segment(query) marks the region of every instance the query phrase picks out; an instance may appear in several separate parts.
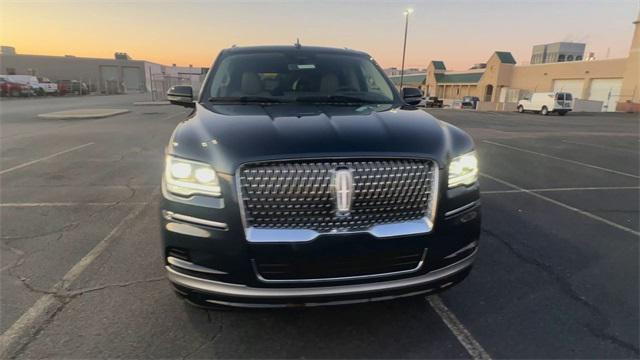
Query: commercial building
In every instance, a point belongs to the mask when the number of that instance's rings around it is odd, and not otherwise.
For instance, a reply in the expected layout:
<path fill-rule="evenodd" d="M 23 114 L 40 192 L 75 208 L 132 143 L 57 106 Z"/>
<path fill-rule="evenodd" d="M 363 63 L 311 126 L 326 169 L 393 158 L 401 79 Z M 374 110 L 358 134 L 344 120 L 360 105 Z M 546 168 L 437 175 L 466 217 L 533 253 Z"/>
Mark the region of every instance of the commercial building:
<path fill-rule="evenodd" d="M 175 85 L 192 85 L 197 92 L 208 69 L 193 66 L 183 67 L 174 65 L 168 66 L 141 60 L 134 60 L 126 53 L 116 52 L 113 59 L 91 58 L 71 56 L 53 56 L 22 54 L 17 53 L 13 47 L 2 46 L 0 54 L 0 74 L 15 75 L 30 75 L 46 77 L 54 81 L 63 80 L 76 80 L 86 83 L 92 92 L 107 94 L 114 94 L 130 92 L 144 92 L 153 91 L 155 99 L 163 99 L 169 87 Z"/>
<path fill-rule="evenodd" d="M 116 56 L 120 59 L 107 59 L 78 57 L 69 55 L 65 56 L 54 56 L 21 54 L 13 52 L 0 54 L 0 74 L 7 74 L 32 75 L 46 77 L 54 81 L 61 80 L 76 80 L 86 83 L 92 91 L 108 94 L 127 92 L 145 91 L 145 61 L 131 60 L 117 52 Z"/>
<path fill-rule="evenodd" d="M 165 98 L 167 90 L 172 86 L 177 85 L 189 85 L 193 87 L 195 94 L 198 93 L 209 68 L 195 67 L 191 65 L 187 67 L 176 66 L 176 63 L 170 66 L 149 62 L 145 62 L 145 76 L 147 88 L 146 90 L 152 92 L 153 99 L 161 99 Z"/>
<path fill-rule="evenodd" d="M 531 64 L 537 64 L 558 62 L 571 61 L 583 61 L 586 44 L 582 43 L 566 42 L 557 42 L 548 44 L 536 45 L 532 48 Z"/>
<path fill-rule="evenodd" d="M 399 69 L 395 67 L 389 67 L 391 68 L 387 68 L 383 69 L 386 75 L 391 76 L 398 76 L 402 73 L 401 69 Z M 408 68 L 404 70 L 404 75 L 423 73 L 425 72 L 425 69 L 413 68 Z"/>
<path fill-rule="evenodd" d="M 479 110 L 515 110 L 516 103 L 526 95 L 535 92 L 563 91 L 572 93 L 576 101 L 576 111 L 625 111 L 640 112 L 640 17 L 635 22 L 634 34 L 628 57 L 623 58 L 587 61 L 570 61 L 525 65 L 516 65 L 516 60 L 509 51 L 495 51 L 486 63 L 486 67 L 464 71 L 448 71 L 443 61 L 431 61 L 421 84 L 426 94 L 439 97 L 450 103 L 467 95 L 480 97 Z M 408 86 L 416 86 L 416 82 L 422 80 L 417 78 L 412 82 L 405 77 L 404 83 Z"/>

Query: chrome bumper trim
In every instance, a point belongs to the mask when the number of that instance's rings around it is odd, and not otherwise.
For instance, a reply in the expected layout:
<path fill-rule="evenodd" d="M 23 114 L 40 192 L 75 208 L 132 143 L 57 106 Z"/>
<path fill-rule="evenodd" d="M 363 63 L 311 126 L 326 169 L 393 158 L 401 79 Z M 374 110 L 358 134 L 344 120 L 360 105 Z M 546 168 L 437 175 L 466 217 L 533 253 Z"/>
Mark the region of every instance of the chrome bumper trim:
<path fill-rule="evenodd" d="M 167 220 L 172 220 L 181 221 L 197 225 L 200 225 L 218 229 L 221 230 L 227 230 L 228 228 L 227 224 L 225 223 L 202 219 L 186 215 L 179 214 L 166 210 L 162 210 L 163 217 Z"/>
<path fill-rule="evenodd" d="M 454 257 L 466 251 L 476 247 L 478 246 L 478 241 L 473 241 L 473 242 L 462 248 L 449 255 L 444 257 L 444 259 L 449 259 Z"/>
<path fill-rule="evenodd" d="M 467 204 L 463 206 L 447 212 L 445 214 L 446 217 L 454 215 L 464 211 L 473 207 L 480 204 L 480 201 L 478 200 L 471 203 Z"/>
<path fill-rule="evenodd" d="M 213 300 L 211 299 L 205 301 L 209 303 L 233 307 L 250 308 L 262 309 L 265 308 L 280 308 L 303 307 L 334 306 L 372 302 L 376 302 L 420 295 L 424 294 L 428 294 L 435 291 L 437 289 L 428 289 L 404 294 L 389 296 L 384 296 L 360 299 L 331 301 L 325 302 L 309 302 L 301 304 L 274 304 L 252 303 L 246 303 L 232 302 L 217 300 Z M 445 287 L 444 285 L 439 288 Z"/>
<path fill-rule="evenodd" d="M 426 217 L 420 219 L 403 222 L 387 224 L 376 225 L 367 230 L 359 231 L 334 231 L 326 233 L 321 233 L 313 230 L 303 229 L 260 229 L 252 227 L 245 229 L 247 241 L 255 243 L 292 242 L 304 242 L 311 241 L 323 234 L 341 234 L 368 233 L 379 238 L 425 234 L 431 232 L 433 225 L 432 220 Z"/>
<path fill-rule="evenodd" d="M 408 274 L 416 272 L 421 269 L 425 261 L 428 249 L 425 249 L 419 262 L 414 268 L 400 271 L 365 275 L 350 276 L 342 277 L 322 278 L 300 279 L 281 279 L 276 280 L 264 278 L 259 272 L 256 264 L 254 260 L 252 260 L 253 269 L 256 276 L 261 282 L 268 283 L 317 283 L 322 282 L 343 281 L 365 279 L 370 279 L 394 276 Z"/>
<path fill-rule="evenodd" d="M 222 274 L 227 274 L 226 272 L 209 268 L 194 264 L 190 262 L 170 256 L 167 257 L 167 262 L 172 265 L 186 270 L 204 273 L 221 275 Z"/>
<path fill-rule="evenodd" d="M 166 265 L 168 279 L 175 284 L 213 295 L 221 295 L 250 298 L 287 299 L 286 298 L 362 294 L 379 291 L 393 290 L 426 284 L 451 276 L 467 268 L 472 264 L 476 254 L 477 250 L 466 258 L 449 266 L 421 275 L 409 278 L 377 282 L 373 283 L 320 287 L 292 288 L 255 288 L 244 285 L 225 283 L 203 279 L 180 273 Z"/>

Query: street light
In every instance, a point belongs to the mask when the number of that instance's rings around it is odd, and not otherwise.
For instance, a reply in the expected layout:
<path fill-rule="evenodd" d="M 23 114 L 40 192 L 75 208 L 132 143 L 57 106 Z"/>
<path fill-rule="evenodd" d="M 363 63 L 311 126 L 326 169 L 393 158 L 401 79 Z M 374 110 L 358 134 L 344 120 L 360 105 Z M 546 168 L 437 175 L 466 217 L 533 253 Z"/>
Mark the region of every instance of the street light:
<path fill-rule="evenodd" d="M 404 40 L 403 51 L 402 62 L 401 71 L 400 86 L 400 90 L 402 90 L 403 84 L 404 73 L 405 59 L 406 47 L 407 35 L 408 27 L 409 15 L 414 12 L 412 8 L 408 8 L 404 13 L 405 17 L 405 27 Z"/>

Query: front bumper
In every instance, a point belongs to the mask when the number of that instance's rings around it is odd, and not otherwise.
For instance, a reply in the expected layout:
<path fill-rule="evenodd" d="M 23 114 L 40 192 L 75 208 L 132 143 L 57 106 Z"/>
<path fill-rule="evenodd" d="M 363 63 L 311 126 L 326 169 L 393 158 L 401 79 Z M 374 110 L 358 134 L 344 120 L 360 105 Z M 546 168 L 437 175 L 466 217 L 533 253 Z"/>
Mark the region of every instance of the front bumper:
<path fill-rule="evenodd" d="M 269 307 L 331 305 L 383 300 L 441 291 L 463 280 L 470 271 L 476 255 L 480 230 L 480 205 L 478 184 L 472 186 L 450 189 L 442 193 L 433 230 L 428 233 L 382 238 L 370 233 L 336 234 L 323 234 L 312 240 L 303 242 L 255 243 L 247 242 L 240 218 L 237 200 L 231 197 L 216 199 L 210 198 L 176 199 L 163 188 L 162 227 L 167 276 L 179 293 L 200 304 L 218 304 L 247 307 Z M 314 263 L 329 272 L 342 262 L 361 261 L 370 264 L 380 257 L 400 251 L 425 253 L 420 265 L 414 269 L 384 274 L 322 279 L 303 277 L 293 280 L 264 280 L 256 267 L 256 261 L 264 263 L 282 263 L 290 261 L 293 269 Z M 223 193 L 233 194 L 231 187 L 232 179 L 222 182 Z M 175 260 L 183 255 L 182 260 Z"/>
<path fill-rule="evenodd" d="M 168 277 L 179 292 L 200 302 L 241 307 L 278 307 L 332 305 L 387 300 L 401 297 L 412 296 L 440 291 L 453 285 L 464 279 L 470 270 L 477 252 L 475 249 L 472 254 L 454 264 L 414 277 L 370 283 L 355 284 L 334 286 L 287 288 L 258 288 L 237 284 L 226 283 L 209 280 L 187 275 L 175 270 L 170 266 L 166 267 Z"/>

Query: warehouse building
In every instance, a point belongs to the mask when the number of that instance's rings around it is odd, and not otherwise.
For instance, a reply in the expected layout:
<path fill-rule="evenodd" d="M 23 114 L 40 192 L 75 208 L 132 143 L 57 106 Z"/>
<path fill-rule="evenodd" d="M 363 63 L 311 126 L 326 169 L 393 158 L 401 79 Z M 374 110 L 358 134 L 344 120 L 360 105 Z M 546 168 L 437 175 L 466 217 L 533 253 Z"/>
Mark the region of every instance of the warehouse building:
<path fill-rule="evenodd" d="M 405 76 L 404 86 L 421 86 L 427 95 L 440 97 L 449 103 L 467 96 L 476 96 L 481 100 L 479 110 L 515 110 L 516 102 L 532 92 L 547 92 L 556 91 L 571 92 L 576 100 L 575 105 L 576 111 L 613 111 L 640 112 L 640 17 L 635 22 L 634 35 L 628 57 L 623 58 L 586 61 L 566 61 L 546 63 L 526 65 L 517 65 L 515 59 L 509 51 L 495 51 L 486 62 L 486 67 L 478 67 L 465 71 L 448 71 L 443 61 L 431 61 L 423 78 L 414 77 L 413 81 L 406 81 L 409 77 Z M 584 50 L 577 49 L 577 54 Z"/>
<path fill-rule="evenodd" d="M 86 83 L 92 91 L 107 94 L 130 92 L 145 92 L 145 61 L 131 60 L 125 53 L 116 53 L 113 59 L 90 58 L 70 56 L 53 56 L 22 54 L 15 53 L 15 50 L 0 52 L 0 73 L 10 75 L 16 74 L 21 75 L 32 75 L 46 77 L 54 81 L 61 80 L 76 80 Z"/>

